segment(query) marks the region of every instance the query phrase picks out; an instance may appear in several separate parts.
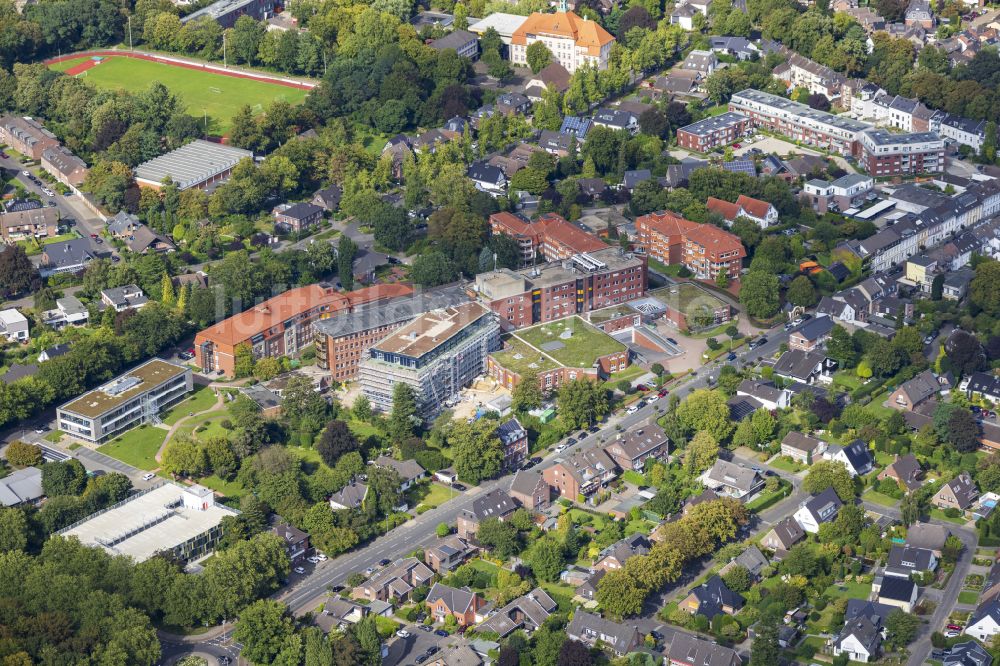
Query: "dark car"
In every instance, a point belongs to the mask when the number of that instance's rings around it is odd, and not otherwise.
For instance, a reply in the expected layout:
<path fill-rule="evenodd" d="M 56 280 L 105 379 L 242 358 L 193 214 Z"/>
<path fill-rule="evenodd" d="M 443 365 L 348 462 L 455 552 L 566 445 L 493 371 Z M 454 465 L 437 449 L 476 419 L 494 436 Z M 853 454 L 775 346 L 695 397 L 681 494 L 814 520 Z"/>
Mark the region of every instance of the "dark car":
<path fill-rule="evenodd" d="M 655 641 L 659 642 L 663 641 L 664 638 L 662 634 L 657 631 L 653 630 L 649 632 L 649 634 Z"/>
<path fill-rule="evenodd" d="M 542 462 L 543 458 L 535 456 L 537 457 L 532 457 L 530 460 L 531 463 L 536 465 Z"/>
<path fill-rule="evenodd" d="M 425 632 L 431 632 L 433 628 L 427 625 L 421 625 L 418 625 L 418 629 Z"/>
<path fill-rule="evenodd" d="M 530 460 L 530 459 L 525 461 L 520 465 L 520 469 L 522 470 L 526 470 L 530 469 L 535 466 L 535 463 Z"/>
<path fill-rule="evenodd" d="M 588 429 L 588 433 L 595 434 L 599 432 L 599 427 L 595 425 Z"/>
<path fill-rule="evenodd" d="M 641 392 L 646 392 L 650 390 L 649 386 L 644 384 L 640 384 L 636 386 L 636 389 Z"/>
<path fill-rule="evenodd" d="M 425 654 L 429 656 L 435 654 L 440 650 L 437 646 L 432 646 L 427 649 Z"/>
<path fill-rule="evenodd" d="M 586 430 L 582 430 L 577 436 L 578 440 L 582 440 L 586 438 L 588 434 Z"/>
<path fill-rule="evenodd" d="M 421 655 L 417 656 L 415 660 L 417 664 L 418 664 L 422 663 L 427 660 L 428 656 L 424 654 L 425 655 Z"/>
<path fill-rule="evenodd" d="M 444 637 L 448 637 L 449 633 L 443 629 L 439 629 L 434 632 L 436 636 Z"/>
<path fill-rule="evenodd" d="M 567 446 L 572 446 L 578 443 L 577 439 L 571 437 L 571 438 L 567 439 L 565 443 L 566 443 Z"/>
<path fill-rule="evenodd" d="M 666 340 L 670 343 L 676 346 L 676 345 L 680 345 L 679 344 L 676 339 L 669 337 L 667 337 Z"/>
<path fill-rule="evenodd" d="M 382 559 L 379 563 L 379 565 L 383 567 L 387 566 L 391 563 L 391 559 Z"/>
<path fill-rule="evenodd" d="M 767 343 L 767 337 L 761 337 L 749 343 L 748 347 L 751 349 L 755 349 Z"/>
<path fill-rule="evenodd" d="M 730 361 L 736 360 L 737 356 L 734 352 L 730 352 L 727 356 L 727 360 Z"/>
<path fill-rule="evenodd" d="M 463 492 L 468 488 L 462 484 L 457 482 L 452 484 L 452 488 L 458 491 Z"/>

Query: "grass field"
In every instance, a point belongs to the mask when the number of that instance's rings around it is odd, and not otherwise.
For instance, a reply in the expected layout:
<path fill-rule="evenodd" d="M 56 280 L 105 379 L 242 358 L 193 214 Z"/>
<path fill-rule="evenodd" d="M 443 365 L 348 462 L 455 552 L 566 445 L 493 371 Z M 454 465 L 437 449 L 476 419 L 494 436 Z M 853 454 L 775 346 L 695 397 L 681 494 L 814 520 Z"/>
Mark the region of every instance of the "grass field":
<path fill-rule="evenodd" d="M 880 505 L 888 507 L 893 507 L 897 505 L 899 501 L 889 496 L 874 490 L 869 489 L 863 493 L 862 498 Z"/>
<path fill-rule="evenodd" d="M 969 605 L 976 605 L 978 602 L 979 596 L 978 592 L 966 590 L 959 593 L 958 600 L 959 603 Z"/>
<path fill-rule="evenodd" d="M 196 385 L 193 394 L 172 408 L 161 420 L 167 425 L 173 425 L 182 418 L 186 417 L 190 413 L 197 413 L 205 410 L 211 407 L 216 403 L 217 399 L 213 391 L 206 386 L 200 385 Z"/>
<path fill-rule="evenodd" d="M 98 448 L 99 452 L 112 457 L 140 469 L 147 470 L 155 469 L 159 465 L 154 458 L 168 431 L 161 428 L 142 425 Z"/>
<path fill-rule="evenodd" d="M 114 90 L 123 89 L 133 92 L 144 90 L 154 81 L 160 82 L 180 97 L 188 113 L 200 119 L 208 115 L 208 131 L 212 134 L 224 134 L 228 129 L 232 118 L 242 106 L 249 105 L 259 112 L 274 100 L 284 100 L 293 104 L 301 103 L 305 98 L 307 91 L 271 83 L 216 74 L 149 61 L 119 57 L 111 57 L 82 74 L 87 82 L 97 87 Z M 59 71 L 65 71 L 85 61 L 86 57 L 52 64 L 50 68 Z"/>

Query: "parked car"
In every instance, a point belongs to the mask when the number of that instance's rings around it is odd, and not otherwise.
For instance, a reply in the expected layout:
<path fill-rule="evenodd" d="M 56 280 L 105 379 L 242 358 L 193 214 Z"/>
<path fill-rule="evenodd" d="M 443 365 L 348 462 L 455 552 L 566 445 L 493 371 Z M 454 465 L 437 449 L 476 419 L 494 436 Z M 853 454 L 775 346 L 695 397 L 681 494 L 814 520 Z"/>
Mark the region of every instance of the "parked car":
<path fill-rule="evenodd" d="M 660 397 L 664 397 L 669 394 L 669 390 L 667 389 L 662 389 L 656 394 Z"/>
<path fill-rule="evenodd" d="M 641 392 L 646 392 L 650 390 L 650 387 L 644 384 L 640 384 L 636 386 L 636 389 Z"/>
<path fill-rule="evenodd" d="M 448 632 L 442 629 L 439 629 L 434 632 L 437 636 L 443 637 L 447 637 L 449 636 Z"/>
<path fill-rule="evenodd" d="M 638 411 L 639 407 L 637 404 L 634 404 L 629 407 L 626 411 L 627 414 L 632 414 Z"/>
<path fill-rule="evenodd" d="M 305 574 L 305 570 L 302 566 L 298 566 L 294 568 L 294 572 L 298 574 Z"/>
<path fill-rule="evenodd" d="M 748 347 L 751 349 L 755 349 L 767 343 L 767 338 L 763 336 L 749 343 Z"/>
<path fill-rule="evenodd" d="M 950 630 L 958 631 L 962 631 L 963 627 L 955 624 L 948 624 L 946 628 Z"/>
<path fill-rule="evenodd" d="M 458 491 L 463 492 L 466 490 L 466 486 L 460 483 L 452 483 L 452 488 Z"/>
<path fill-rule="evenodd" d="M 142 476 L 142 480 L 147 481 L 154 479 L 156 475 L 152 472 L 148 472 Z"/>
<path fill-rule="evenodd" d="M 736 360 L 737 356 L 734 352 L 730 352 L 727 356 L 727 361 L 732 361 Z"/>
<path fill-rule="evenodd" d="M 379 565 L 383 567 L 387 566 L 391 563 L 391 559 L 382 559 L 379 563 Z"/>
<path fill-rule="evenodd" d="M 433 630 L 431 626 L 420 624 L 422 625 L 418 625 L 418 629 L 425 632 L 432 632 Z"/>
<path fill-rule="evenodd" d="M 532 464 L 536 465 L 542 462 L 543 458 L 537 456 L 531 458 L 530 461 Z"/>
<path fill-rule="evenodd" d="M 676 339 L 669 337 L 667 337 L 666 340 L 670 343 L 676 346 L 679 345 L 679 344 Z"/>
<path fill-rule="evenodd" d="M 576 439 L 571 437 L 566 440 L 566 445 L 568 446 L 572 446 L 578 443 Z"/>
<path fill-rule="evenodd" d="M 651 403 L 657 401 L 660 397 L 658 393 L 654 393 L 649 396 L 646 400 L 647 403 Z"/>
<path fill-rule="evenodd" d="M 315 564 L 319 563 L 319 558 L 315 556 L 311 556 L 307 558 L 307 561 L 313 564 Z"/>
<path fill-rule="evenodd" d="M 418 655 L 415 660 L 416 664 L 420 664 L 427 660 L 427 655 L 423 654 L 422 655 Z"/>
<path fill-rule="evenodd" d="M 321 562 L 327 561 L 328 557 L 323 553 L 321 552 L 317 552 L 316 555 L 317 559 Z"/>
<path fill-rule="evenodd" d="M 554 449 L 555 452 L 558 453 L 566 449 L 568 445 L 567 443 L 559 443 Z"/>
<path fill-rule="evenodd" d="M 404 639 L 408 638 L 412 635 L 405 629 L 401 629 L 396 632 L 397 636 Z"/>
<path fill-rule="evenodd" d="M 440 650 L 437 646 L 431 646 L 426 650 L 426 654 L 429 656 L 435 654 Z"/>
<path fill-rule="evenodd" d="M 947 638 L 954 638 L 959 636 L 961 632 L 959 631 L 952 630 L 948 630 L 944 632 L 944 636 Z"/>

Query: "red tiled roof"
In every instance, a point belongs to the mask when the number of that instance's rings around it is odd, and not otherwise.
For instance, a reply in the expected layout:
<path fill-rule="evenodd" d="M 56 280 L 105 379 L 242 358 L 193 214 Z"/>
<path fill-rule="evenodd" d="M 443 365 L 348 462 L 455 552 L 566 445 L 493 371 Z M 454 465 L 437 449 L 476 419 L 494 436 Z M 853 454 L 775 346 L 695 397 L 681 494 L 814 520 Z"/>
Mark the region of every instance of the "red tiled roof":
<path fill-rule="evenodd" d="M 349 309 L 370 301 L 407 295 L 413 292 L 411 286 L 398 284 L 379 284 L 346 293 L 339 292 L 330 287 L 314 284 L 306 286 L 294 288 L 213 325 L 198 333 L 198 340 L 210 339 L 219 344 L 235 345 L 298 315 L 317 307 L 328 306 L 324 314 Z"/>
<path fill-rule="evenodd" d="M 591 20 L 584 19 L 571 11 L 565 12 L 560 11 L 552 13 L 534 13 L 512 34 L 511 43 L 526 46 L 528 35 L 546 35 L 574 40 L 576 47 L 587 49 L 589 56 L 599 56 L 601 47 L 615 40 L 614 36 L 609 33 L 599 24 Z"/>
<path fill-rule="evenodd" d="M 710 224 L 704 224 L 687 232 L 686 239 L 699 245 L 704 248 L 707 254 L 718 256 L 719 254 L 738 251 L 740 257 L 745 256 L 745 250 L 739 237 Z"/>
<path fill-rule="evenodd" d="M 671 211 L 660 211 L 641 216 L 636 220 L 637 226 L 642 227 L 644 226 L 665 236 L 680 236 L 689 231 L 698 227 L 698 223 L 688 220 L 677 214 Z"/>
<path fill-rule="evenodd" d="M 592 252 L 607 248 L 606 244 L 594 236 L 577 227 L 555 213 L 549 213 L 540 217 L 535 224 L 540 225 L 546 238 L 551 239 L 570 248 L 577 253 Z"/>
<path fill-rule="evenodd" d="M 728 221 L 733 221 L 739 215 L 739 205 L 713 197 L 709 197 L 706 203 L 706 207 L 710 212 L 714 212 L 719 214 Z"/>
<path fill-rule="evenodd" d="M 753 217 L 762 219 L 765 218 L 770 208 L 770 203 L 760 200 L 740 194 L 735 204 L 724 200 L 711 197 L 710 196 L 706 203 L 707 210 L 719 213 L 728 221 L 734 221 L 739 215 L 741 209 Z"/>
<path fill-rule="evenodd" d="M 741 194 L 738 198 L 736 204 L 745 211 L 756 217 L 761 218 L 766 217 L 771 205 L 767 202 L 750 197 Z"/>

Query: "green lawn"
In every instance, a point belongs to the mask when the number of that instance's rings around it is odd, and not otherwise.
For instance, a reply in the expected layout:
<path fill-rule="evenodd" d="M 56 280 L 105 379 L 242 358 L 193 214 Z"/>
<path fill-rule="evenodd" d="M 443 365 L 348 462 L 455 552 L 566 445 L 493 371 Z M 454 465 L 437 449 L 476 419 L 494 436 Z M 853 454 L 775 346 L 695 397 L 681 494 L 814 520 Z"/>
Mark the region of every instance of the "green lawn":
<path fill-rule="evenodd" d="M 887 507 L 895 507 L 899 502 L 898 500 L 874 490 L 870 489 L 862 494 L 862 499 Z"/>
<path fill-rule="evenodd" d="M 634 470 L 626 470 L 621 476 L 622 479 L 627 482 L 637 486 L 644 486 L 648 485 L 646 478 L 640 473 Z"/>
<path fill-rule="evenodd" d="M 158 464 L 155 459 L 155 455 L 164 440 L 167 431 L 161 428 L 145 425 L 137 427 L 97 449 L 100 452 L 140 469 L 149 470 L 157 468 Z"/>
<path fill-rule="evenodd" d="M 541 586 L 552 598 L 558 605 L 560 611 L 566 612 L 572 610 L 574 606 L 572 599 L 575 593 L 575 589 L 567 585 L 559 583 L 547 583 L 543 582 Z"/>
<path fill-rule="evenodd" d="M 420 491 L 425 493 L 419 500 L 419 504 L 435 508 L 455 497 L 455 491 L 443 485 L 436 483 L 429 483 Z"/>
<path fill-rule="evenodd" d="M 63 432 L 59 430 L 55 430 L 45 435 L 44 439 L 50 442 L 54 443 L 58 443 L 61 439 L 63 435 Z"/>
<path fill-rule="evenodd" d="M 572 368 L 591 368 L 597 358 L 625 350 L 624 345 L 602 331 L 588 324 L 576 316 L 546 324 L 539 325 L 519 331 L 515 335 L 536 349 L 541 351 L 562 365 Z"/>
<path fill-rule="evenodd" d="M 214 393 L 209 387 L 201 385 L 196 385 L 193 393 L 187 398 L 170 409 L 162 419 L 163 423 L 168 425 L 172 425 L 192 412 L 197 413 L 210 408 L 216 403 L 217 399 Z"/>
<path fill-rule="evenodd" d="M 558 364 L 538 350 L 533 348 L 518 337 L 511 335 L 503 339 L 503 350 L 496 352 L 492 355 L 498 363 L 505 368 L 517 373 L 522 376 L 530 371 L 543 372 L 556 369 Z"/>
<path fill-rule="evenodd" d="M 955 524 L 964 525 L 968 522 L 964 517 L 953 518 L 946 516 L 943 510 L 936 508 L 932 508 L 929 513 L 931 517 L 950 522 Z"/>
<path fill-rule="evenodd" d="M 979 593 L 972 591 L 966 590 L 959 593 L 958 598 L 958 602 L 962 604 L 975 605 L 978 603 L 979 597 Z"/>
<path fill-rule="evenodd" d="M 861 379 L 857 377 L 856 373 L 848 370 L 838 370 L 833 377 L 833 383 L 844 387 L 849 390 L 853 390 L 859 388 L 862 383 Z"/>
<path fill-rule="evenodd" d="M 361 441 L 371 436 L 378 436 L 379 432 L 377 428 L 369 423 L 352 418 L 348 423 L 350 429 Z"/>
<path fill-rule="evenodd" d="M 646 369 L 638 365 L 631 365 L 624 370 L 611 374 L 608 381 L 605 384 L 605 389 L 614 390 L 618 381 L 625 380 L 631 382 L 637 379 L 641 376 L 647 373 Z"/>
<path fill-rule="evenodd" d="M 79 76 L 98 88 L 114 90 L 123 89 L 133 92 L 145 90 L 152 82 L 160 82 L 180 98 L 187 113 L 201 120 L 207 113 L 209 133 L 222 134 L 228 130 L 231 119 L 241 107 L 249 104 L 258 114 L 273 101 L 283 100 L 293 104 L 301 103 L 306 97 L 306 91 L 277 84 L 228 76 L 155 62 L 113 56 Z M 86 60 L 82 58 L 53 64 L 50 68 L 64 71 Z"/>
<path fill-rule="evenodd" d="M 848 582 L 839 585 L 835 584 L 830 586 L 824 591 L 824 595 L 831 599 L 838 597 L 844 597 L 863 600 L 869 598 L 871 591 L 871 583 Z"/>
<path fill-rule="evenodd" d="M 574 508 L 575 509 L 570 509 L 569 513 L 574 523 L 580 525 L 589 525 L 598 531 L 603 529 L 605 525 L 605 519 L 601 516 L 594 515 L 582 510 Z"/>
<path fill-rule="evenodd" d="M 803 466 L 790 458 L 783 456 L 779 456 L 768 462 L 768 466 L 780 470 L 791 473 L 795 473 L 803 469 Z"/>
<path fill-rule="evenodd" d="M 213 474 L 213 475 L 199 479 L 198 483 L 215 491 L 229 498 L 238 498 L 246 493 L 246 488 L 236 480 L 230 481 L 226 481 Z"/>

